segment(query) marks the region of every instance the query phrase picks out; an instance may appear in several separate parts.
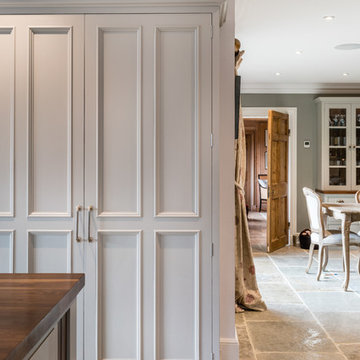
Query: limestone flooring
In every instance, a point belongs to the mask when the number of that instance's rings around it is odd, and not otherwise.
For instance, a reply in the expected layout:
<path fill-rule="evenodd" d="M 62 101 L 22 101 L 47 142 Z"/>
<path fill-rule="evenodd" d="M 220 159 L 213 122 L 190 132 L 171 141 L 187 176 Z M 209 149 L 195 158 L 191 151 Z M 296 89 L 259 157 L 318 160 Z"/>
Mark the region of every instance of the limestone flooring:
<path fill-rule="evenodd" d="M 315 253 L 315 259 L 308 275 L 304 272 L 308 258 L 308 252 L 297 247 L 289 246 L 270 254 L 263 252 L 258 246 L 254 246 L 254 257 L 259 288 L 269 310 L 265 312 L 247 312 L 236 314 L 236 325 L 240 347 L 239 354 L 239 360 L 305 360 L 309 359 L 328 360 L 360 360 L 360 276 L 356 271 L 356 262 L 359 255 L 358 249 L 351 249 L 351 269 L 349 291 L 343 292 L 342 287 L 343 275 L 341 253 L 341 249 L 330 249 L 330 260 L 326 271 L 319 282 L 316 281 L 317 262 Z"/>
<path fill-rule="evenodd" d="M 267 224 L 266 221 L 266 217 L 267 213 L 263 211 L 261 212 L 256 212 L 250 211 L 248 214 L 248 220 L 249 228 L 251 235 L 251 243 L 254 250 L 262 251 L 266 251 L 266 228 Z"/>

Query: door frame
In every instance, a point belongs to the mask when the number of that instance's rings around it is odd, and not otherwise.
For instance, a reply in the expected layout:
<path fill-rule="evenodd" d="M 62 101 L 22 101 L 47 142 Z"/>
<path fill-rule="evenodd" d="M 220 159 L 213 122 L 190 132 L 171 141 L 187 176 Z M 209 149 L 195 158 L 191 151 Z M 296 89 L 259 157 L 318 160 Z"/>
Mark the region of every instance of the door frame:
<path fill-rule="evenodd" d="M 256 187 L 255 174 L 255 130 L 253 129 L 248 129 L 250 130 L 245 130 L 245 136 L 249 136 L 251 140 L 251 145 L 250 143 L 251 151 L 251 156 L 250 154 L 251 159 L 250 160 L 251 166 L 248 170 L 248 165 L 246 170 L 251 172 L 250 177 L 250 202 L 249 206 L 251 211 L 256 211 L 256 206 L 255 191 Z"/>
<path fill-rule="evenodd" d="M 296 216 L 297 210 L 297 162 L 297 107 L 242 107 L 242 112 L 243 118 L 247 118 L 268 119 L 268 111 L 272 110 L 285 113 L 289 115 L 289 128 L 290 132 L 289 141 L 289 164 L 288 168 L 289 184 L 288 201 L 290 228 L 290 240 L 297 232 L 297 220 Z"/>

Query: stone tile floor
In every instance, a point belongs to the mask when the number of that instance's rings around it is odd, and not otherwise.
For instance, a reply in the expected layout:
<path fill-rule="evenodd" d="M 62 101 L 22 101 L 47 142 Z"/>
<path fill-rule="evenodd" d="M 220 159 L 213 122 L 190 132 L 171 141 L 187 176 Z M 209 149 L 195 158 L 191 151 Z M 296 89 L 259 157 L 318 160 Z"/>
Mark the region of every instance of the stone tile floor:
<path fill-rule="evenodd" d="M 259 288 L 269 310 L 265 312 L 247 312 L 236 314 L 236 325 L 240 347 L 239 354 L 239 360 L 301 360 L 306 359 L 333 360 L 344 359 L 353 360 L 360 359 L 360 276 L 356 271 L 356 264 L 359 253 L 357 248 L 351 250 L 351 269 L 349 290 L 345 293 L 342 289 L 343 272 L 342 267 L 341 249 L 336 248 L 329 251 L 330 258 L 327 270 L 322 276 L 319 282 L 316 281 L 317 261 L 317 250 L 309 274 L 304 273 L 308 257 L 307 251 L 294 246 L 289 246 L 273 253 L 267 254 L 254 247 L 254 257 Z"/>

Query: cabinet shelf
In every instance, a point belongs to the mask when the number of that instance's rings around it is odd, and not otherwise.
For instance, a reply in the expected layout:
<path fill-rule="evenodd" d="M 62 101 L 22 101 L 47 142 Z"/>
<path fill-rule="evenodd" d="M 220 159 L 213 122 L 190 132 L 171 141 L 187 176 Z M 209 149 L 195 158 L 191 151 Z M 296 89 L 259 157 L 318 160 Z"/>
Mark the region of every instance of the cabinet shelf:
<path fill-rule="evenodd" d="M 329 126 L 329 129 L 346 129 L 346 125 L 342 126 Z"/>

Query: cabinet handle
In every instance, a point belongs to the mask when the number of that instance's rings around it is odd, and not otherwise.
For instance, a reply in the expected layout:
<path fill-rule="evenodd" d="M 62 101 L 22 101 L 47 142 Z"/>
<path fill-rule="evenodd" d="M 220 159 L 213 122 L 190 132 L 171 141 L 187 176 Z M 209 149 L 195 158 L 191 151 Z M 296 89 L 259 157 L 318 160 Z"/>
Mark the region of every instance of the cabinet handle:
<path fill-rule="evenodd" d="M 91 217 L 91 213 L 93 209 L 92 205 L 91 207 L 90 205 L 88 208 L 88 235 L 87 233 L 88 237 L 88 242 L 92 242 L 93 240 L 93 239 L 90 235 L 90 227 Z"/>
<path fill-rule="evenodd" d="M 79 236 L 79 214 L 82 209 L 81 205 L 78 205 L 76 208 L 76 225 L 75 234 L 75 238 L 77 242 L 81 242 L 82 239 Z"/>
<path fill-rule="evenodd" d="M 354 150 L 356 147 L 354 144 L 353 146 Z"/>

